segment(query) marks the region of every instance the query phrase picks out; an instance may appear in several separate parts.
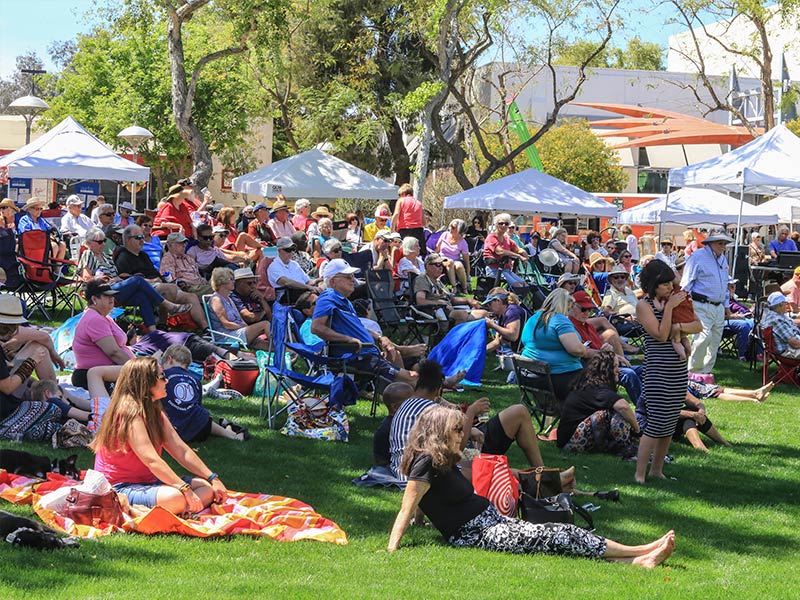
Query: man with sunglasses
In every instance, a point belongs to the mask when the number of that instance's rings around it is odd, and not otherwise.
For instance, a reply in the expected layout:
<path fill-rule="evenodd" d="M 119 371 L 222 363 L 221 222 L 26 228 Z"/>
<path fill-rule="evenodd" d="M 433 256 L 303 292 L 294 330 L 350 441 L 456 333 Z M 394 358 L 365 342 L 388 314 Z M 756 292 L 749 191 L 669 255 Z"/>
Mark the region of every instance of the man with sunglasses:
<path fill-rule="evenodd" d="M 230 298 L 243 320 L 248 325 L 266 320 L 270 321 L 272 317 L 272 311 L 264 296 L 256 288 L 256 276 L 250 268 L 245 267 L 234 270 L 234 289 L 230 294 Z"/>
<path fill-rule="evenodd" d="M 123 230 L 123 240 L 124 246 L 120 248 L 115 260 L 115 264 L 120 277 L 124 279 L 138 275 L 149 281 L 158 292 L 169 301 L 179 304 L 187 304 L 191 306 L 190 313 L 193 320 L 200 328 L 206 329 L 208 325 L 200 300 L 196 295 L 180 290 L 176 284 L 165 282 L 147 254 L 142 251 L 144 244 L 144 236 L 140 227 L 136 225 L 130 225 Z"/>
<path fill-rule="evenodd" d="M 159 268 L 162 275 L 170 273 L 179 287 L 183 290 L 201 297 L 204 295 L 214 293 L 211 287 L 200 271 L 196 259 L 185 252 L 188 238 L 179 232 L 171 232 L 167 238 L 167 247 L 168 251 L 161 260 Z"/>
<path fill-rule="evenodd" d="M 280 301 L 285 292 L 285 288 L 296 290 L 310 291 L 319 294 L 320 290 L 318 286 L 319 279 L 312 280 L 293 259 L 297 247 L 290 237 L 282 237 L 277 240 L 278 258 L 272 261 L 267 270 L 267 276 L 270 284 L 276 291 L 276 301 Z"/>
<path fill-rule="evenodd" d="M 437 253 L 429 253 L 424 260 L 425 272 L 416 278 L 414 282 L 414 294 L 416 306 L 426 310 L 433 311 L 434 316 L 440 309 L 448 321 L 456 325 L 468 321 L 486 316 L 487 312 L 482 309 L 478 301 L 473 298 L 458 297 L 446 291 L 440 279 L 443 273 L 444 265 L 442 256 Z M 475 310 L 457 308 L 453 306 L 468 306 Z"/>
<path fill-rule="evenodd" d="M 223 253 L 221 249 L 215 246 L 214 241 L 215 234 L 212 227 L 206 223 L 196 228 L 197 236 L 197 244 L 187 250 L 187 254 L 195 259 L 201 273 L 205 278 L 209 277 L 214 268 L 222 266 L 235 269 L 239 266 L 232 263 Z M 219 233 L 227 236 L 228 230 L 220 225 Z"/>

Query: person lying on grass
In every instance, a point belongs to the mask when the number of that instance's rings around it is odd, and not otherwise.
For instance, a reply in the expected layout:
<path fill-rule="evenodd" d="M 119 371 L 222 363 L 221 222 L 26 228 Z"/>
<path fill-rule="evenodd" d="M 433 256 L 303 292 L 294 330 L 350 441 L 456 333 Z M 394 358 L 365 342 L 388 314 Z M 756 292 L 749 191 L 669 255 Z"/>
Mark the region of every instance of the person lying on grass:
<path fill-rule="evenodd" d="M 117 493 L 126 496 L 131 505 L 160 506 L 175 514 L 198 513 L 214 502 L 224 502 L 228 491 L 219 478 L 180 438 L 164 412 L 161 402 L 166 396 L 167 379 L 154 357 L 141 357 L 130 360 L 122 367 L 108 408 L 104 415 L 95 439 L 91 445 L 96 454 L 95 469 L 104 475 Z M 166 450 L 179 464 L 196 476 L 180 478 L 161 457 L 162 450 Z"/>
<path fill-rule="evenodd" d="M 388 545 L 389 552 L 396 551 L 415 511 L 419 507 L 451 546 L 478 548 L 508 553 L 545 554 L 597 558 L 652 568 L 664 562 L 674 551 L 675 535 L 673 530 L 645 545 L 627 546 L 587 531 L 572 524 L 554 523 L 535 524 L 501 515 L 488 500 L 475 494 L 473 487 L 456 466 L 461 457 L 461 441 L 465 418 L 460 412 L 442 407 L 435 407 L 421 414 L 410 436 L 400 469 L 408 478 L 401 506 L 391 532 Z"/>
<path fill-rule="evenodd" d="M 179 344 L 173 344 L 167 348 L 161 359 L 161 364 L 164 369 L 164 374 L 168 379 L 166 387 L 166 396 L 162 405 L 172 425 L 184 442 L 203 442 L 211 435 L 244 442 L 247 436 L 246 430 L 234 431 L 232 425 L 224 427 L 214 420 L 207 409 L 202 406 L 203 387 L 198 376 L 188 370 L 193 357 L 189 349 Z"/>

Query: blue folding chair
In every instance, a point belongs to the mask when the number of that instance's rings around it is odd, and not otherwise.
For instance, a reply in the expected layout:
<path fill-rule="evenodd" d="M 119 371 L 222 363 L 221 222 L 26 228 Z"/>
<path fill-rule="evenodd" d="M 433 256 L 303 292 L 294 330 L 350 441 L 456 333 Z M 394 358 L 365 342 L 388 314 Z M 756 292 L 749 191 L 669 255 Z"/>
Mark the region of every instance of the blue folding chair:
<path fill-rule="evenodd" d="M 297 401 L 303 395 L 295 390 L 294 385 L 299 384 L 304 391 L 311 390 L 319 394 L 329 395 L 333 376 L 329 371 L 305 375 L 292 370 L 285 358 L 287 347 L 295 349 L 296 344 L 289 343 L 299 338 L 291 307 L 276 302 L 273 306 L 273 315 L 271 331 L 271 359 L 266 368 L 267 373 L 266 382 L 263 389 L 259 417 L 263 418 L 265 411 L 269 428 L 274 428 L 276 418 L 290 406 L 288 401 L 284 407 L 278 408 L 278 398 L 284 393 L 293 401 Z M 322 345 L 317 348 L 299 345 L 303 350 L 312 354 L 320 350 Z"/>

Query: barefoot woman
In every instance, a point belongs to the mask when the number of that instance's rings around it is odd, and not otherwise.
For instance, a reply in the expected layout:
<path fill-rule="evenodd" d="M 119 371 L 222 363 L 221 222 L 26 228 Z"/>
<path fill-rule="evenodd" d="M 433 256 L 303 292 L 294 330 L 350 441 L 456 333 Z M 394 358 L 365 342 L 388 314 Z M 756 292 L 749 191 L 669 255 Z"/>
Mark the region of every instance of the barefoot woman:
<path fill-rule="evenodd" d="M 95 469 L 104 474 L 117 492 L 126 496 L 131 504 L 152 507 L 158 505 L 175 514 L 199 512 L 214 502 L 224 502 L 228 492 L 218 477 L 180 438 L 162 409 L 161 401 L 166 395 L 166 378 L 154 357 L 143 357 L 131 360 L 122 367 L 112 398 L 92 447 L 96 453 Z M 160 456 L 164 448 L 178 463 L 197 477 L 180 478 Z"/>
<path fill-rule="evenodd" d="M 660 564 L 670 556 L 674 548 L 674 531 L 669 532 L 651 543 L 639 546 L 626 546 L 586 531 L 571 524 L 534 524 L 500 515 L 489 501 L 475 494 L 472 486 L 455 467 L 459 459 L 463 424 L 463 414 L 443 407 L 433 407 L 421 415 L 411 433 L 400 468 L 409 478 L 400 509 L 391 533 L 388 550 L 395 551 L 417 507 L 421 509 L 452 546 L 481 548 L 496 551 L 531 554 L 535 553 L 596 558 L 629 563 L 651 568 Z"/>

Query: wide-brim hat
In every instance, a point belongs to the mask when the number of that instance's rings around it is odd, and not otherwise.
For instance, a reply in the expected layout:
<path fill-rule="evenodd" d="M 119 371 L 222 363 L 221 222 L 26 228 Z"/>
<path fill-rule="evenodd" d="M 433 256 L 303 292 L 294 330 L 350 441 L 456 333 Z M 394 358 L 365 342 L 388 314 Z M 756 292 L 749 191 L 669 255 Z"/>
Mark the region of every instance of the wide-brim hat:
<path fill-rule="evenodd" d="M 609 279 L 615 275 L 624 275 L 629 278 L 630 274 L 623 266 L 619 265 L 615 265 L 613 268 L 608 271 L 608 275 Z"/>
<path fill-rule="evenodd" d="M 323 204 L 315 209 L 311 214 L 312 217 L 317 218 L 333 218 L 333 214 L 330 210 L 328 206 Z"/>
<path fill-rule="evenodd" d="M 660 241 L 660 245 L 668 244 L 672 246 L 674 246 L 674 243 L 672 239 L 670 238 L 664 238 L 664 239 Z"/>
<path fill-rule="evenodd" d="M 590 255 L 589 260 L 590 267 L 592 267 L 599 262 L 604 261 L 608 264 L 612 264 L 614 261 L 598 252 L 595 252 Z"/>
<path fill-rule="evenodd" d="M 133 212 L 134 208 L 132 203 L 126 201 L 119 204 L 119 209 L 125 209 L 130 211 Z"/>
<path fill-rule="evenodd" d="M 5 324 L 25 324 L 29 321 L 25 319 L 21 302 L 18 297 L 8 294 L 0 294 L 0 323 Z"/>
<path fill-rule="evenodd" d="M 28 199 L 23 207 L 23 210 L 27 210 L 34 206 L 42 206 L 42 207 L 46 204 L 45 200 L 34 196 Z"/>
<path fill-rule="evenodd" d="M 725 233 L 721 231 L 712 232 L 712 233 L 701 242 L 705 245 L 713 242 L 722 241 L 726 242 L 726 244 L 731 244 L 735 240 Z"/>
<path fill-rule="evenodd" d="M 15 203 L 12 199 L 8 198 L 4 198 L 0 203 L 0 209 L 3 208 L 11 208 L 16 212 L 20 211 L 19 210 Z"/>
<path fill-rule="evenodd" d="M 166 198 L 171 199 L 180 195 L 184 192 L 185 188 L 182 184 L 173 184 L 168 190 L 168 194 Z"/>
<path fill-rule="evenodd" d="M 564 273 L 559 278 L 557 281 L 556 287 L 561 287 L 564 283 L 571 282 L 579 283 L 581 280 L 581 276 L 576 274 Z"/>
<path fill-rule="evenodd" d="M 556 251 L 550 248 L 548 248 L 541 251 L 538 255 L 540 261 L 543 265 L 548 267 L 552 267 L 559 263 L 559 257 Z"/>
<path fill-rule="evenodd" d="M 289 205 L 282 199 L 277 199 L 274 203 L 271 209 L 270 213 L 273 214 L 281 210 L 289 210 Z"/>

